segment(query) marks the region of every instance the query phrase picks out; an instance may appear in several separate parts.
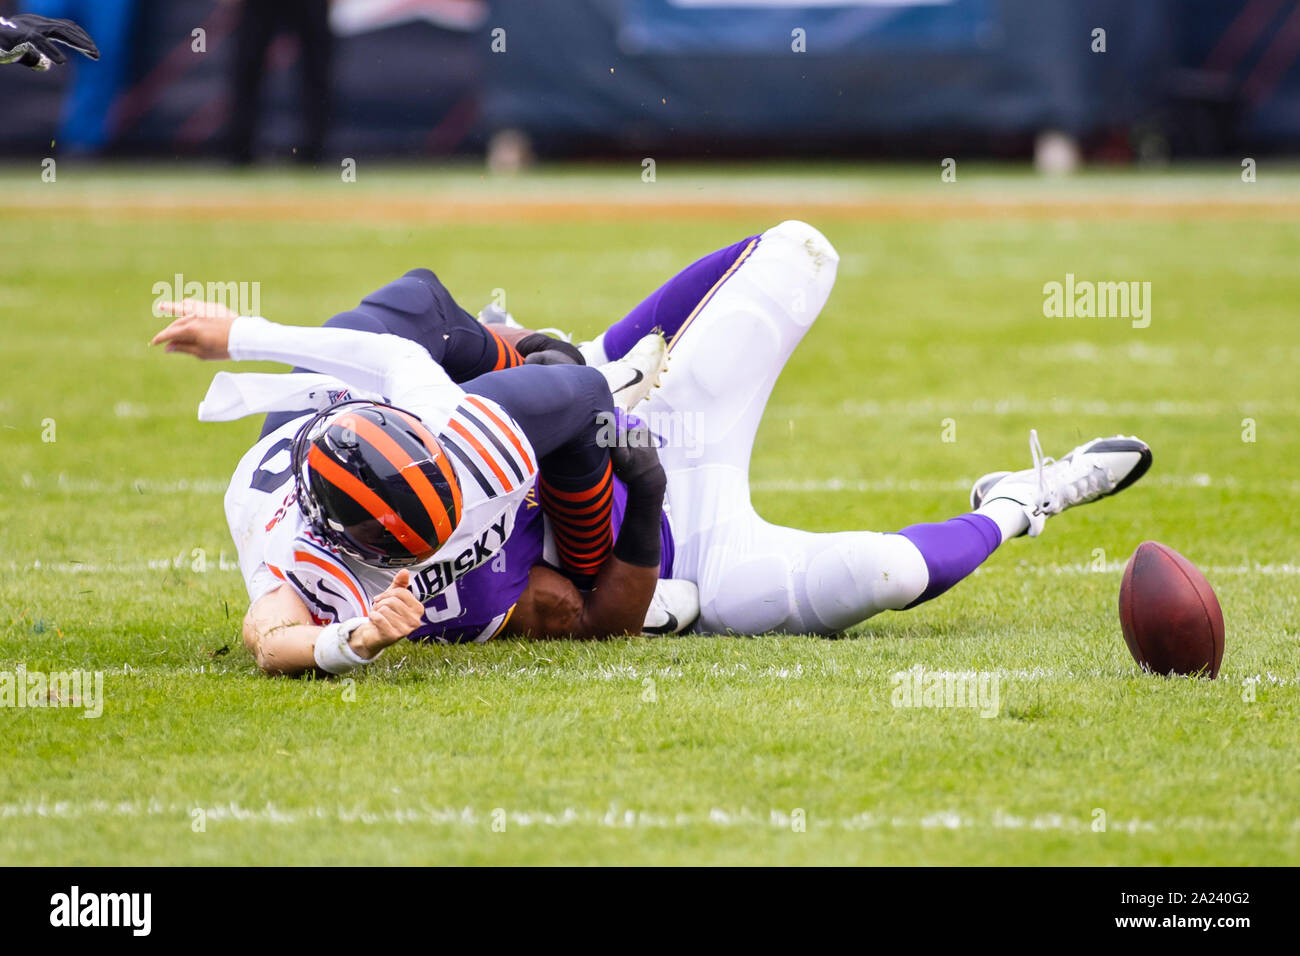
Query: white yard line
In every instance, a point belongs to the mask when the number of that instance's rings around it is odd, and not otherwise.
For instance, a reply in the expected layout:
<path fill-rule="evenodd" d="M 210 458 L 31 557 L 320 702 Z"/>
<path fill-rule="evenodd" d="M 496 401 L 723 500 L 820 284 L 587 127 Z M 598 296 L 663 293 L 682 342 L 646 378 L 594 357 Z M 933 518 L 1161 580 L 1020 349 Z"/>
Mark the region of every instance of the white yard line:
<path fill-rule="evenodd" d="M 233 552 L 207 552 L 205 571 L 194 570 L 192 557 L 188 553 L 182 557 L 167 557 L 131 562 L 79 562 L 35 560 L 30 562 L 10 562 L 0 567 L 14 573 L 32 571 L 50 574 L 96 575 L 156 573 L 160 571 L 173 570 L 194 574 L 221 573 L 235 574 L 240 570 Z M 1004 566 L 994 560 L 974 571 L 975 575 L 995 575 L 1009 573 L 1040 576 L 1055 575 L 1120 575 L 1126 566 L 1123 561 L 1109 561 L 1102 568 L 1088 562 L 1060 563 L 1018 563 L 1013 566 Z M 1255 563 L 1250 564 L 1220 565 L 1202 565 L 1202 571 L 1210 577 L 1255 575 L 1288 577 L 1300 575 L 1300 565 L 1284 562 Z"/>
<path fill-rule="evenodd" d="M 56 492 L 75 495 L 106 494 L 140 495 L 183 494 L 224 495 L 230 480 L 229 476 L 218 478 L 185 478 L 162 481 L 143 477 L 105 481 L 97 479 L 70 477 L 65 473 L 61 473 L 52 481 L 42 480 L 38 481 L 29 473 L 23 473 L 19 479 L 19 485 L 22 489 L 40 492 Z"/>
<path fill-rule="evenodd" d="M 96 818 L 155 819 L 186 828 L 200 817 L 206 823 L 246 823 L 295 826 L 320 821 L 368 826 L 431 826 L 492 832 L 492 827 L 556 829 L 573 827 L 624 830 L 663 830 L 699 827 L 792 831 L 797 823 L 814 830 L 870 831 L 875 830 L 1013 830 L 1062 832 L 1089 835 L 1094 832 L 1092 818 L 1053 813 L 1021 816 L 1000 811 L 978 816 L 943 810 L 920 814 L 896 815 L 866 812 L 846 817 L 819 817 L 813 808 L 759 810 L 714 808 L 706 813 L 661 813 L 613 806 L 604 811 L 568 807 L 558 812 L 501 808 L 318 806 L 291 808 L 268 803 L 254 808 L 228 802 L 210 806 L 152 801 L 40 801 L 0 803 L 0 826 L 7 822 L 38 819 L 77 820 Z M 1155 834 L 1166 832 L 1241 832 L 1250 826 L 1246 822 L 1195 817 L 1173 817 L 1161 819 L 1108 819 L 1106 833 Z M 1300 820 L 1293 820 L 1285 829 L 1300 833 Z"/>

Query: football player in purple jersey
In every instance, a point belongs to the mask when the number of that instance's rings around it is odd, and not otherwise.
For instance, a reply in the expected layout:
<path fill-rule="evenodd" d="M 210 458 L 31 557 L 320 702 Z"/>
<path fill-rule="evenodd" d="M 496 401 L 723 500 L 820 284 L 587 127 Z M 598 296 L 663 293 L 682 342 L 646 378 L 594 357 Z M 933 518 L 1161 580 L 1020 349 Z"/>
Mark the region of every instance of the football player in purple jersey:
<path fill-rule="evenodd" d="M 1010 537 L 1039 535 L 1048 516 L 1126 489 L 1147 471 L 1152 453 L 1139 439 L 1120 436 L 1087 442 L 1056 461 L 1043 457 L 1035 433 L 1031 433 L 1034 468 L 985 474 L 971 490 L 970 511 L 943 522 L 914 524 L 893 533 L 854 531 L 818 534 L 774 525 L 760 518 L 751 504 L 748 475 L 753 440 L 771 389 L 787 359 L 818 316 L 833 287 L 839 255 L 821 233 L 803 222 L 787 222 L 700 259 L 669 281 L 596 340 L 578 347 L 585 361 L 596 365 L 620 357 L 643 335 L 658 328 L 668 338 L 671 363 L 659 387 L 634 411 L 654 430 L 666 481 L 664 513 L 648 517 L 637 510 L 637 488 L 617 488 L 613 522 L 621 540 L 630 533 L 651 555 L 657 531 L 661 579 L 646 630 L 679 631 L 699 612 L 696 630 L 707 633 L 834 633 L 888 609 L 903 610 L 934 598 L 966 577 Z M 445 593 L 447 604 L 416 633 L 425 640 L 484 640 L 495 633 L 554 638 L 572 634 L 581 592 L 560 572 L 547 543 L 546 521 L 532 502 L 524 502 L 512 536 L 496 561 L 477 568 Z M 623 434 L 634 441 L 643 431 L 635 427 Z M 673 587 L 689 581 L 699 590 Z"/>

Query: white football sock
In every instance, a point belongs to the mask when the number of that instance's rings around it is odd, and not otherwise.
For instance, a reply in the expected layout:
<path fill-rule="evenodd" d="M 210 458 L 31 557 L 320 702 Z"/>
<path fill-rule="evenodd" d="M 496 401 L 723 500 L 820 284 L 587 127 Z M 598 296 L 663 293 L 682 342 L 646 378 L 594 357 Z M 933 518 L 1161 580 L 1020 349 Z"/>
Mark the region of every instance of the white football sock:
<path fill-rule="evenodd" d="M 605 333 L 602 333 L 593 340 L 581 343 L 577 346 L 585 361 L 588 366 L 596 367 L 607 364 L 610 360 L 605 351 L 604 344 Z"/>
<path fill-rule="evenodd" d="M 1024 506 L 1008 498 L 994 498 L 983 503 L 974 513 L 985 515 L 999 527 L 1003 543 L 1014 537 L 1026 532 L 1029 528 L 1029 519 Z"/>

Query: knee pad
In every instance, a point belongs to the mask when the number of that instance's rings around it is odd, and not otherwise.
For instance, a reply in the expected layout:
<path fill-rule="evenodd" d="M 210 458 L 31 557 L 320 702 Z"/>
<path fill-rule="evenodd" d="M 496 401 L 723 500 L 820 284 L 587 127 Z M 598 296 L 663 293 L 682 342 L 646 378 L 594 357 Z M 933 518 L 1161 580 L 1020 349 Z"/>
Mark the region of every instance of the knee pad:
<path fill-rule="evenodd" d="M 795 220 L 787 220 L 762 233 L 765 239 L 769 237 L 782 240 L 803 248 L 809 258 L 810 266 L 819 272 L 824 267 L 838 265 L 839 255 L 835 248 L 821 232 L 806 222 Z"/>
<path fill-rule="evenodd" d="M 759 634 L 787 630 L 787 624 L 792 615 L 793 584 L 790 558 L 780 554 L 768 554 L 737 560 L 737 554 L 713 556 L 719 571 L 700 582 L 701 628 L 711 633 Z"/>
<path fill-rule="evenodd" d="M 807 607 L 827 631 L 842 630 L 882 611 L 903 609 L 923 592 L 928 582 L 928 572 L 923 558 L 912 543 L 899 536 L 867 532 L 850 532 L 826 536 L 825 546 L 809 557 L 801 590 Z"/>

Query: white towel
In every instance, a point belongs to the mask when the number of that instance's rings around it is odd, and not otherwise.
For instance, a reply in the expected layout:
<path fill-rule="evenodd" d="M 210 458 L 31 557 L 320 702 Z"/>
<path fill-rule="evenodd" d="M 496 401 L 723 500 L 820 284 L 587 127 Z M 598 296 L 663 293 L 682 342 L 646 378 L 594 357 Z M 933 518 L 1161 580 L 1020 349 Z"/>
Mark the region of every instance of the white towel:
<path fill-rule="evenodd" d="M 361 399 L 383 401 L 383 397 L 347 385 L 335 377 L 313 373 L 231 373 L 222 371 L 216 374 L 198 410 L 199 421 L 231 421 L 250 415 L 281 411 L 319 410 L 343 399 Z"/>

